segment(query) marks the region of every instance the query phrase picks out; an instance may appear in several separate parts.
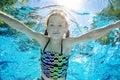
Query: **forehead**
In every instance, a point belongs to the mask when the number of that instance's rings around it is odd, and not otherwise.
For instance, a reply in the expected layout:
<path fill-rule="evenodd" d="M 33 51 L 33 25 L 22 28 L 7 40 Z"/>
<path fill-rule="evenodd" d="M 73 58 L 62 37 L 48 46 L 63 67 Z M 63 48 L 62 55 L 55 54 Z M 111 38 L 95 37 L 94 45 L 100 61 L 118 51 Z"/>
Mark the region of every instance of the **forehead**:
<path fill-rule="evenodd" d="M 51 16 L 50 15 L 49 22 L 57 21 L 64 22 L 66 21 L 66 20 L 64 16 L 56 14 L 55 14 Z"/>

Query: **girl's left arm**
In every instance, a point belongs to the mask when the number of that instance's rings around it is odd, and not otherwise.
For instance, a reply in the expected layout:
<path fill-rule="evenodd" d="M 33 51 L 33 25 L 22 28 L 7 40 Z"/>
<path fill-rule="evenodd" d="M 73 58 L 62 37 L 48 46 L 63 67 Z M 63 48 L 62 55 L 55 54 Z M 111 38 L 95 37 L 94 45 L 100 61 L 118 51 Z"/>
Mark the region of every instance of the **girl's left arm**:
<path fill-rule="evenodd" d="M 116 28 L 120 28 L 120 20 L 118 21 L 117 21 L 112 24 L 110 24 L 106 26 L 101 28 L 95 29 L 84 34 L 78 37 L 76 37 L 68 38 L 68 42 L 72 44 L 81 43 L 81 42 L 85 42 L 98 39 L 99 38 L 110 32 L 112 30 Z"/>

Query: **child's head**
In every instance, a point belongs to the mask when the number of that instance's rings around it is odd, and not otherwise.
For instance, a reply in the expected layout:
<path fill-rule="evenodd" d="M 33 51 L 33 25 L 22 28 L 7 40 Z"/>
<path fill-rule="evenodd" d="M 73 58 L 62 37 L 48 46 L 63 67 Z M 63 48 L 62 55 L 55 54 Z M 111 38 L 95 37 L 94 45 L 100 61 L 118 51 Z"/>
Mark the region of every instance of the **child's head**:
<path fill-rule="evenodd" d="M 47 19 L 46 23 L 47 27 L 46 32 L 45 30 L 45 35 L 50 35 L 52 37 L 56 37 L 57 38 L 61 37 L 61 39 L 64 35 L 64 33 L 66 37 L 69 37 L 68 22 L 68 20 L 65 13 L 62 11 L 61 11 L 56 10 L 52 11 Z"/>

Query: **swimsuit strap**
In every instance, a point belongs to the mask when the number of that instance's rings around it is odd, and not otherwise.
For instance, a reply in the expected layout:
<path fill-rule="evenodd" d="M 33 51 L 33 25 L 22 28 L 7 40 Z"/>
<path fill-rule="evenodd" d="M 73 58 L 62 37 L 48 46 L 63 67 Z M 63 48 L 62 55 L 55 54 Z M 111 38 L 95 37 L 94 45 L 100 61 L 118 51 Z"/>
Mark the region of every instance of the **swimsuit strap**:
<path fill-rule="evenodd" d="M 63 54 L 63 40 L 62 38 L 61 45 L 61 53 L 59 54 Z M 50 41 L 50 37 L 43 50 L 43 52 L 44 52 L 48 45 Z"/>
<path fill-rule="evenodd" d="M 63 40 L 62 38 L 61 45 L 61 53 L 59 54 L 63 54 Z"/>
<path fill-rule="evenodd" d="M 48 41 L 45 46 L 43 50 L 43 52 L 44 52 L 47 46 L 50 41 L 50 39 L 48 39 Z"/>

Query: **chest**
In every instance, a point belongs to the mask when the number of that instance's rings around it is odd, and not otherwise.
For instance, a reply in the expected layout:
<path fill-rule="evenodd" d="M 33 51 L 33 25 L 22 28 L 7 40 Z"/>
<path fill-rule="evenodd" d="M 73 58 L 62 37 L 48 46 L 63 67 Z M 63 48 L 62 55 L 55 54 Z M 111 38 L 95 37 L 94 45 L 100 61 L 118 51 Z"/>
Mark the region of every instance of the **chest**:
<path fill-rule="evenodd" d="M 46 51 L 55 52 L 59 53 L 63 53 L 65 55 L 69 55 L 71 51 L 71 46 L 66 46 L 64 43 L 61 47 L 61 45 L 52 45 L 54 46 L 48 45 L 45 50 Z"/>

